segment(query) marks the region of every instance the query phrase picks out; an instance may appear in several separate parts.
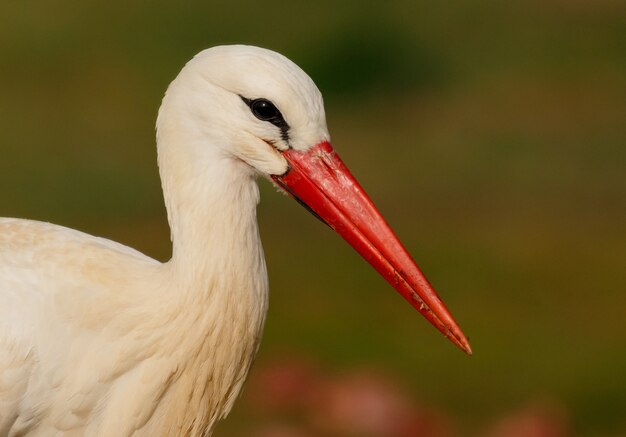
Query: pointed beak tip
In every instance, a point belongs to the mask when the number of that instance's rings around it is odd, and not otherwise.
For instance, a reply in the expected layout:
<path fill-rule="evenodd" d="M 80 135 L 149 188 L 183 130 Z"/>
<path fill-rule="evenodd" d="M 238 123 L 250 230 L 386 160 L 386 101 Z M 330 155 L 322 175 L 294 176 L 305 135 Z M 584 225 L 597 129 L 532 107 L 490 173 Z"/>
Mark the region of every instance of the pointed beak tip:
<path fill-rule="evenodd" d="M 456 323 L 451 327 L 448 327 L 448 332 L 444 334 L 457 346 L 468 355 L 473 355 L 472 349 L 468 339 L 461 330 Z"/>
<path fill-rule="evenodd" d="M 471 346 L 466 338 L 463 338 L 461 342 L 461 348 L 467 355 L 472 356 L 473 354 L 473 352 Z"/>

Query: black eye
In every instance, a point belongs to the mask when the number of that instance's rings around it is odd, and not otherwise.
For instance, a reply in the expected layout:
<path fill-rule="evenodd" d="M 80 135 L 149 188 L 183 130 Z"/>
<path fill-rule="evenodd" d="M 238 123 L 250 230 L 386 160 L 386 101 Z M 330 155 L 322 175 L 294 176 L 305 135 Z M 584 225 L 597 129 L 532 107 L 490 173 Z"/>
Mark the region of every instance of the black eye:
<path fill-rule="evenodd" d="M 265 121 L 270 121 L 275 118 L 279 117 L 282 118 L 277 108 L 269 101 L 265 99 L 257 99 L 252 101 L 250 106 L 253 113 L 258 119 Z"/>
<path fill-rule="evenodd" d="M 272 102 L 264 98 L 250 99 L 240 96 L 243 101 L 247 104 L 254 116 L 260 120 L 269 122 L 280 129 L 281 133 L 281 137 L 285 142 L 289 143 L 289 126 L 280 112 Z"/>

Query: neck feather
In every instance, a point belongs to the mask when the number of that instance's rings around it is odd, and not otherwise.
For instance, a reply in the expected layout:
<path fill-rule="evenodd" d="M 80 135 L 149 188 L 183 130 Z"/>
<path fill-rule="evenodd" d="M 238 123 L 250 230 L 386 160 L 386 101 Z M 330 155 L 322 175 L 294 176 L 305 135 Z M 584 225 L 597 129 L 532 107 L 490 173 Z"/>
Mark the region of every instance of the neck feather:
<path fill-rule="evenodd" d="M 181 305 L 177 319 L 177 330 L 187 333 L 184 341 L 179 340 L 175 347 L 187 360 L 183 365 L 196 387 L 208 387 L 197 400 L 198 405 L 208 405 L 205 418 L 188 418 L 196 424 L 211 423 L 227 414 L 244 380 L 258 347 L 267 308 L 267 275 L 255 212 L 259 195 L 254 173 L 248 165 L 236 159 L 226 156 L 217 148 L 205 143 L 179 145 L 185 140 L 174 136 L 165 137 L 161 134 L 159 138 L 159 163 L 173 246 L 172 258 L 166 265 L 171 269 L 172 291 L 180 296 Z M 180 383 L 171 395 L 181 399 L 195 399 L 195 395 L 185 392 L 185 385 Z M 202 159 L 189 153 L 202 153 Z"/>

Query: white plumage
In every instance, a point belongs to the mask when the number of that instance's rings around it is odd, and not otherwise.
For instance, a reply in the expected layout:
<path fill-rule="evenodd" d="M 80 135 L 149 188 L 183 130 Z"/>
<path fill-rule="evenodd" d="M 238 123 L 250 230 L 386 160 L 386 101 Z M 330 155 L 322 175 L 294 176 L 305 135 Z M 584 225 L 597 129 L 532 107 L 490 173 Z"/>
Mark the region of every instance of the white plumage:
<path fill-rule="evenodd" d="M 309 77 L 293 63 L 275 52 L 248 46 L 223 46 L 205 50 L 188 63 L 167 90 L 157 120 L 158 160 L 173 245 L 172 259 L 163 264 L 123 245 L 51 224 L 18 219 L 0 219 L 0 436 L 151 436 L 210 435 L 215 423 L 229 412 L 241 388 L 259 344 L 267 306 L 268 288 L 266 269 L 256 221 L 256 206 L 259 200 L 256 176 L 268 177 L 312 209 L 372 263 L 383 276 L 451 340 L 469 352 L 465 338 L 412 261 L 380 217 L 330 147 L 321 95 Z"/>
<path fill-rule="evenodd" d="M 228 413 L 244 381 L 259 342 L 267 305 L 267 274 L 254 211 L 259 199 L 256 174 L 282 174 L 288 168 L 285 160 L 267 141 L 285 149 L 279 130 L 255 118 L 239 96 L 267 98 L 279 106 L 290 122 L 291 147 L 304 147 L 328 139 L 321 97 L 313 82 L 292 62 L 273 52 L 245 45 L 207 49 L 189 62 L 169 88 L 159 112 L 157 128 L 159 164 L 172 235 L 173 259 L 162 264 L 128 247 L 59 226 L 27 220 L 0 219 L 0 435 L 117 435 L 208 435 L 216 421 Z"/>

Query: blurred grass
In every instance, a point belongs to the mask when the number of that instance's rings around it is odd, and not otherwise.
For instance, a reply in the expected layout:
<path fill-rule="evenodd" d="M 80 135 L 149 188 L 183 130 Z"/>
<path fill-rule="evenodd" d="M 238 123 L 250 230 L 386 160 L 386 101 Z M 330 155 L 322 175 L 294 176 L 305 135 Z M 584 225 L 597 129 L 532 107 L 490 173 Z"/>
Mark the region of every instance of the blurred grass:
<path fill-rule="evenodd" d="M 110 2 L 101 5 L 72 2 L 5 2 L 0 8 L 0 152 L 0 214 L 52 221 L 124 242 L 164 261 L 169 255 L 169 242 L 155 161 L 153 124 L 162 93 L 187 59 L 200 50 L 216 44 L 242 42 L 269 47 L 287 55 L 307 69 L 325 94 L 333 143 L 377 203 L 470 336 L 476 353 L 470 360 L 454 350 L 329 230 L 263 182 L 259 215 L 272 285 L 271 307 L 258 367 L 281 355 L 311 355 L 331 368 L 379 367 L 401 376 L 420 401 L 448 411 L 464 430 L 477 431 L 498 416 L 536 397 L 554 399 L 569 411 L 577 435 L 615 435 L 626 432 L 626 84 L 626 6 L 620 0 L 534 2 L 469 1 L 461 4 L 393 1 L 381 5 L 358 2 L 292 2 L 285 4 L 242 2 Z M 253 420 L 244 405 L 236 407 L 233 417 L 221 426 L 223 433 Z"/>

